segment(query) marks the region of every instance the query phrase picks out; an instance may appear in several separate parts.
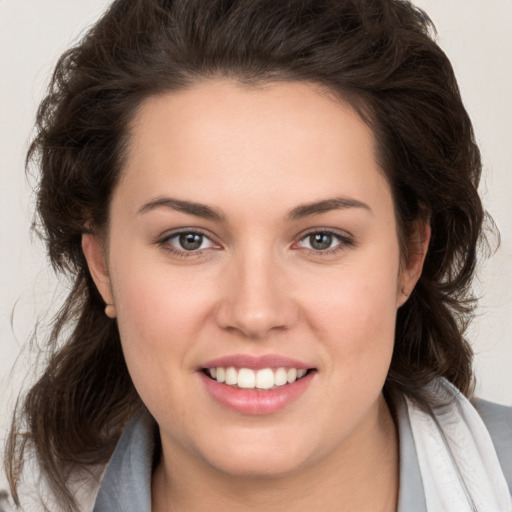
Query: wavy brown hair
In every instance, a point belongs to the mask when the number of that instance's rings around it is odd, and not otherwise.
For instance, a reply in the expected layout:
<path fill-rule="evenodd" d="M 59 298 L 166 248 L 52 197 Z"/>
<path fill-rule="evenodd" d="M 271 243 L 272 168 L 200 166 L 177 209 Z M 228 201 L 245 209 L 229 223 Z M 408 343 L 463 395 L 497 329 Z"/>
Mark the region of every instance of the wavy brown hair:
<path fill-rule="evenodd" d="M 104 304 L 90 276 L 81 247 L 81 236 L 91 231 L 102 232 L 108 222 L 110 200 L 123 167 L 123 159 L 129 139 L 127 129 L 140 103 L 149 96 L 190 87 L 199 81 L 222 77 L 248 85 L 279 81 L 305 81 L 320 85 L 350 102 L 372 128 L 377 140 L 379 161 L 391 185 L 404 255 L 412 225 L 419 220 L 430 221 L 432 236 L 422 275 L 409 300 L 398 311 L 394 353 L 385 391 L 421 398 L 421 389 L 436 376 L 444 376 L 467 395 L 472 381 L 472 351 L 463 334 L 472 313 L 473 301 L 470 289 L 484 214 L 477 190 L 481 169 L 480 156 L 449 60 L 434 40 L 435 31 L 427 15 L 404 0 L 117 0 L 80 42 L 61 57 L 37 116 L 37 132 L 26 161 L 35 163 L 40 171 L 36 219 L 54 269 L 70 277 L 73 287 L 54 321 L 47 345 L 51 357 L 41 377 L 20 402 L 7 444 L 6 469 L 15 496 L 26 455 L 33 453 L 48 483 L 70 512 L 78 509 L 67 483 L 71 471 L 107 462 L 125 424 L 140 405 L 124 361 L 116 323 L 104 315 Z"/>

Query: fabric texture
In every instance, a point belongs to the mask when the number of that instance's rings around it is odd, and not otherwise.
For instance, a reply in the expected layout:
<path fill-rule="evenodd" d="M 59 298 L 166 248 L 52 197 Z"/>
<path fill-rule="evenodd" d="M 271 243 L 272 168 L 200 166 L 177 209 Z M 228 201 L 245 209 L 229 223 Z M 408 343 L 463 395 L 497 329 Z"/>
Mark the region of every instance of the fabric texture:
<path fill-rule="evenodd" d="M 94 511 L 123 512 L 135 511 L 140 512 L 146 511 L 151 512 L 151 478 L 153 466 L 153 456 L 155 443 L 156 425 L 152 417 L 146 411 L 142 411 L 133 418 L 118 444 L 107 469 L 94 506 Z"/>
<path fill-rule="evenodd" d="M 436 403 L 431 404 L 430 410 L 425 410 L 406 398 L 407 409 L 422 479 L 426 504 L 428 512 L 444 512 L 448 511 L 467 512 L 481 511 L 512 512 L 512 498 L 494 446 L 486 426 L 476 410 L 462 394 L 450 383 L 444 379 L 438 379 L 430 385 L 432 394 L 436 399 Z"/>

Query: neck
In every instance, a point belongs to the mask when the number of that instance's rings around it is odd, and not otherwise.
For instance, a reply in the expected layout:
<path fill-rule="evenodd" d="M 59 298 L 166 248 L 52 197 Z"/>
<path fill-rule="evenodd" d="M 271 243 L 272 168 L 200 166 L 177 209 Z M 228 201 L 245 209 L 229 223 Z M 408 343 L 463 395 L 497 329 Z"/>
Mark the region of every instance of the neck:
<path fill-rule="evenodd" d="M 306 468 L 300 468 L 292 473 L 278 477 L 247 478 L 224 474 L 183 454 L 172 453 L 163 442 L 163 456 L 153 475 L 152 496 L 152 512 L 197 512 L 207 510 L 211 512 L 248 511 L 253 510 L 303 512 L 314 510 L 345 512 L 395 512 L 397 507 L 399 478 L 398 442 L 396 428 L 386 402 L 382 396 L 375 411 L 374 421 L 363 427 L 344 442 L 344 446 L 328 457 Z"/>

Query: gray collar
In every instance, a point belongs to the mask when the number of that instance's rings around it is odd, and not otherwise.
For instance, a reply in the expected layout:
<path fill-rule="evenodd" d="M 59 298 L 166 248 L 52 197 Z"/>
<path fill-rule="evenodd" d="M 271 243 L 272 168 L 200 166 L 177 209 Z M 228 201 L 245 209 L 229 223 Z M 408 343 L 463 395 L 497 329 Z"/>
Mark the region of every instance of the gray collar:
<path fill-rule="evenodd" d="M 154 420 L 146 410 L 141 410 L 128 424 L 115 450 L 104 475 L 93 512 L 151 512 L 151 478 L 153 467 L 153 456 L 156 444 L 157 429 Z M 404 402 L 400 400 L 396 408 L 396 414 L 399 433 L 400 451 L 400 483 L 398 512 L 427 512 L 423 486 L 410 424 Z"/>
<path fill-rule="evenodd" d="M 94 507 L 93 512 L 151 512 L 151 478 L 153 466 L 153 455 L 155 448 L 156 422 L 144 408 L 134 416 L 125 429 L 118 443 L 105 472 Z"/>
<path fill-rule="evenodd" d="M 409 418 L 404 398 L 400 398 L 395 405 L 396 411 L 396 420 L 399 436 L 400 481 L 399 498 L 397 512 L 427 512 L 424 489 L 421 477 L 417 454 Z"/>

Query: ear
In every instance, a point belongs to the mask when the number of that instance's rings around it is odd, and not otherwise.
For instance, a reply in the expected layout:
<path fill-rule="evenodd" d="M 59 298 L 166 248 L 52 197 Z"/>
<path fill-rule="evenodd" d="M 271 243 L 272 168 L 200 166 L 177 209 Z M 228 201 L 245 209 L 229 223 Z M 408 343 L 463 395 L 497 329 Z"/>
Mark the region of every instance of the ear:
<path fill-rule="evenodd" d="M 94 234 L 87 233 L 82 235 L 82 249 L 88 265 L 89 270 L 98 290 L 107 306 L 112 305 L 114 301 L 113 298 L 111 283 L 106 261 L 105 244 L 101 238 Z"/>
<path fill-rule="evenodd" d="M 402 262 L 399 278 L 397 300 L 397 307 L 402 306 L 408 299 L 421 275 L 429 244 L 431 235 L 431 229 L 429 219 L 419 220 L 415 223 L 413 231 L 410 235 L 407 248 L 408 250 L 407 258 Z"/>

